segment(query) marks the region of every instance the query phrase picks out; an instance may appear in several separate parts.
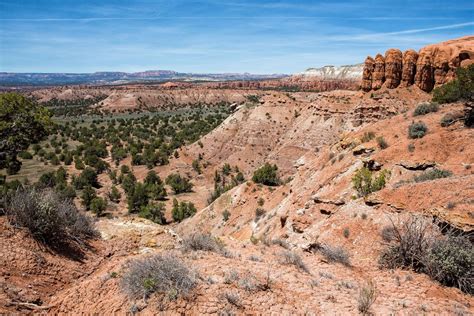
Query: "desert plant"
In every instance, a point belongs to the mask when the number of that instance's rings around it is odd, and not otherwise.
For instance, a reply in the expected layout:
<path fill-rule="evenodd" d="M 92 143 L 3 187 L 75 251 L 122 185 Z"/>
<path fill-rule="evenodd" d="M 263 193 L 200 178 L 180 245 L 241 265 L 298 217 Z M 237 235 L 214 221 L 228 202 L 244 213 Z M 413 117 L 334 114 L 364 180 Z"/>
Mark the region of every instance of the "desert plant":
<path fill-rule="evenodd" d="M 467 293 L 474 294 L 474 250 L 472 242 L 466 237 L 462 236 L 456 236 L 452 234 L 448 234 L 448 236 L 434 240 L 428 252 L 423 258 L 424 271 L 434 279 L 443 284 L 449 286 L 453 286 L 458 288 Z"/>
<path fill-rule="evenodd" d="M 382 268 L 410 268 L 418 272 L 423 272 L 427 274 L 432 278 L 447 286 L 454 286 L 467 293 L 474 294 L 474 272 L 472 268 L 474 264 L 474 249 L 472 243 L 467 235 L 461 234 L 456 232 L 445 225 L 439 230 L 440 223 L 433 225 L 425 218 L 417 216 L 412 216 L 406 221 L 397 226 L 392 223 L 394 233 L 392 241 L 382 253 L 378 262 Z M 440 234 L 444 231 L 444 235 Z"/>
<path fill-rule="evenodd" d="M 352 179 L 353 186 L 357 191 L 360 196 L 366 196 L 371 193 L 380 190 L 385 187 L 386 182 L 390 175 L 390 171 L 386 170 L 383 170 L 378 173 L 378 175 L 373 175 L 372 171 L 365 167 L 362 167 L 356 171 Z"/>
<path fill-rule="evenodd" d="M 388 144 L 384 138 L 383 136 L 380 136 L 376 138 L 377 143 L 380 149 L 384 149 L 388 148 L 389 145 Z"/>
<path fill-rule="evenodd" d="M 304 263 L 300 256 L 297 253 L 287 250 L 280 253 L 281 262 L 284 264 L 289 265 L 293 265 L 298 268 L 298 269 L 307 273 L 309 273 L 309 271 L 307 267 Z"/>
<path fill-rule="evenodd" d="M 178 202 L 178 200 L 174 199 L 173 202 L 172 215 L 173 219 L 177 222 L 180 222 L 186 218 L 193 216 L 197 211 L 193 203 L 191 202 L 183 202 L 185 201 Z"/>
<path fill-rule="evenodd" d="M 178 258 L 174 256 L 158 254 L 141 259 L 139 259 L 129 262 L 121 282 L 121 286 L 128 295 L 133 298 L 147 298 L 153 293 L 161 294 L 172 300 L 182 296 L 188 295 L 195 287 L 197 283 L 194 273 Z"/>
<path fill-rule="evenodd" d="M 101 216 L 106 209 L 107 207 L 107 201 L 104 199 L 100 197 L 96 197 L 92 199 L 90 203 L 90 210 L 98 216 Z"/>
<path fill-rule="evenodd" d="M 359 312 L 365 315 L 368 314 L 370 309 L 372 305 L 375 301 L 377 297 L 377 293 L 375 284 L 371 279 L 365 286 L 361 287 L 359 291 L 359 295 L 357 300 L 358 304 L 358 308 Z"/>
<path fill-rule="evenodd" d="M 264 209 L 260 208 L 256 208 L 255 213 L 255 221 L 257 222 L 261 217 L 265 215 L 266 211 Z"/>
<path fill-rule="evenodd" d="M 219 252 L 223 250 L 223 246 L 213 236 L 209 234 L 195 233 L 190 235 L 183 239 L 183 250 L 186 251 L 198 251 L 198 250 L 214 252 Z"/>
<path fill-rule="evenodd" d="M 265 163 L 265 164 L 254 172 L 252 179 L 255 183 L 258 183 L 271 186 L 276 186 L 280 184 L 280 180 L 279 177 L 277 173 L 278 168 L 276 165 L 272 165 L 268 163 Z"/>
<path fill-rule="evenodd" d="M 121 195 L 119 191 L 116 186 L 112 186 L 111 190 L 108 194 L 110 201 L 117 203 L 120 201 Z"/>
<path fill-rule="evenodd" d="M 140 210 L 138 215 L 141 217 L 148 219 L 156 223 L 161 225 L 166 224 L 166 219 L 164 215 L 165 209 L 165 205 L 162 201 L 158 203 L 150 203 L 146 206 L 142 206 Z"/>
<path fill-rule="evenodd" d="M 458 101 L 463 100 L 468 101 L 472 101 L 474 97 L 474 65 L 469 65 L 467 68 L 459 67 L 456 71 L 456 79 L 433 90 L 433 96 L 432 101 L 440 103 L 449 103 Z"/>
<path fill-rule="evenodd" d="M 451 113 L 447 113 L 442 117 L 440 121 L 440 125 L 443 127 L 447 127 L 455 123 L 458 119 L 456 116 Z"/>
<path fill-rule="evenodd" d="M 336 246 L 332 246 L 325 244 L 320 247 L 320 250 L 322 254 L 326 259 L 327 261 L 340 263 L 346 266 L 350 266 L 350 257 L 348 253 L 344 248 Z"/>
<path fill-rule="evenodd" d="M 192 191 L 193 184 L 188 180 L 190 179 L 185 178 L 178 174 L 171 174 L 165 179 L 166 184 L 170 185 L 174 192 L 177 194 L 188 192 Z"/>
<path fill-rule="evenodd" d="M 363 136 L 361 138 L 361 142 L 363 143 L 368 142 L 375 138 L 375 133 L 371 131 L 366 131 L 368 132 L 364 132 Z"/>
<path fill-rule="evenodd" d="M 58 244 L 71 241 L 82 243 L 87 239 L 96 237 L 97 233 L 92 223 L 89 218 L 81 214 L 77 209 L 72 200 L 63 198 L 57 193 L 51 189 L 39 190 L 29 188 L 18 190 L 10 197 L 6 204 L 5 211 L 8 219 L 13 225 L 27 228 L 34 238 L 48 244 Z"/>
<path fill-rule="evenodd" d="M 423 102 L 419 104 L 418 104 L 414 111 L 413 116 L 418 116 L 425 115 L 429 113 L 436 112 L 439 110 L 439 105 L 435 102 Z"/>
<path fill-rule="evenodd" d="M 423 182 L 437 179 L 442 178 L 444 178 L 452 176 L 452 172 L 448 170 L 444 170 L 435 168 L 434 169 L 428 170 L 424 172 L 420 175 L 414 177 L 414 181 L 417 182 Z"/>
<path fill-rule="evenodd" d="M 421 138 L 427 133 L 428 129 L 425 123 L 424 123 L 420 121 L 418 122 L 414 122 L 410 125 L 409 126 L 408 131 L 408 135 L 410 139 L 414 139 Z"/>
<path fill-rule="evenodd" d="M 229 219 L 231 215 L 231 214 L 227 209 L 225 210 L 224 210 L 222 214 L 223 218 L 223 219 L 226 223 Z"/>

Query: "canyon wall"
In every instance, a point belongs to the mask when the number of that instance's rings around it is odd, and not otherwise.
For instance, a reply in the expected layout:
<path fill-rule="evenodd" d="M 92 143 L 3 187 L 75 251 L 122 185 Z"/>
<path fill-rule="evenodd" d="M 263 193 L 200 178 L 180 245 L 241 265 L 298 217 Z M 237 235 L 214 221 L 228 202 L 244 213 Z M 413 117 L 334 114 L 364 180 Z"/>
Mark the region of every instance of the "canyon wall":
<path fill-rule="evenodd" d="M 435 87 L 446 83 L 455 78 L 455 72 L 458 67 L 465 67 L 474 63 L 474 35 L 427 46 L 423 48 L 418 52 L 410 49 L 403 53 L 397 49 L 390 49 L 386 51 L 385 55 L 377 54 L 375 58 L 368 56 L 365 61 L 362 76 L 361 88 L 365 91 L 377 90 L 383 87 L 391 89 L 399 87 L 406 87 L 414 84 L 424 91 L 429 92 Z"/>

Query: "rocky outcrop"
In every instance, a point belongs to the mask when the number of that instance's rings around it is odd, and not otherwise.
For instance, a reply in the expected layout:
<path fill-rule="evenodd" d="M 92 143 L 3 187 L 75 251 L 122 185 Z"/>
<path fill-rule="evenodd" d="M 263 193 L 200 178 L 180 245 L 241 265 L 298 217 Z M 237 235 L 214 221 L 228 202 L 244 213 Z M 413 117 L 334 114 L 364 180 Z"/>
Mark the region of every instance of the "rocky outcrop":
<path fill-rule="evenodd" d="M 402 60 L 403 56 L 401 51 L 397 49 L 388 49 L 385 54 L 385 85 L 389 88 L 396 88 L 400 84 L 402 75 Z"/>
<path fill-rule="evenodd" d="M 375 65 L 375 61 L 372 57 L 368 56 L 365 61 L 364 64 L 364 68 L 363 70 L 361 88 L 366 92 L 371 90 L 372 88 L 372 77 Z"/>
<path fill-rule="evenodd" d="M 381 54 L 377 54 L 375 58 L 375 65 L 373 73 L 372 89 L 377 90 L 381 88 L 385 80 L 385 59 Z"/>
<path fill-rule="evenodd" d="M 379 53 L 375 58 L 375 62 L 371 57 L 367 57 L 364 67 L 361 87 L 364 91 L 377 90 L 383 87 L 391 89 L 399 87 L 406 87 L 415 84 L 422 90 L 429 92 L 437 86 L 442 85 L 455 78 L 456 69 L 459 67 L 465 67 L 474 63 L 474 36 L 468 36 L 462 38 L 427 46 L 421 49 L 418 53 L 413 50 L 408 50 L 403 53 L 397 49 L 391 49 L 387 50 L 384 57 Z"/>
<path fill-rule="evenodd" d="M 402 72 L 401 85 L 402 87 L 406 87 L 414 84 L 415 77 L 416 71 L 416 65 L 418 58 L 418 54 L 416 51 L 412 50 L 408 50 L 404 52 L 402 62 Z"/>

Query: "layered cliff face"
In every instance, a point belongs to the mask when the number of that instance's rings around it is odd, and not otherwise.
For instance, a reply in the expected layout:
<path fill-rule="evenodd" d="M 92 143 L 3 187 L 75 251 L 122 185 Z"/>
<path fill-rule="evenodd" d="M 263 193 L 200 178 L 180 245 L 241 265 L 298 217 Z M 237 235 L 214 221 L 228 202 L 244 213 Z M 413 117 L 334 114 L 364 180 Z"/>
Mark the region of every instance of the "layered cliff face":
<path fill-rule="evenodd" d="M 427 46 L 421 49 L 418 53 L 413 50 L 408 50 L 403 53 L 397 49 L 390 49 L 386 51 L 385 56 L 378 54 L 375 58 L 375 62 L 370 56 L 366 59 L 362 76 L 362 83 L 361 87 L 364 91 L 377 90 L 383 87 L 391 89 L 398 87 L 398 86 L 405 87 L 415 84 L 424 91 L 429 92 L 435 87 L 443 84 L 455 78 L 455 72 L 458 67 L 464 67 L 474 62 L 474 36 L 469 36 L 458 39 L 444 42 Z"/>

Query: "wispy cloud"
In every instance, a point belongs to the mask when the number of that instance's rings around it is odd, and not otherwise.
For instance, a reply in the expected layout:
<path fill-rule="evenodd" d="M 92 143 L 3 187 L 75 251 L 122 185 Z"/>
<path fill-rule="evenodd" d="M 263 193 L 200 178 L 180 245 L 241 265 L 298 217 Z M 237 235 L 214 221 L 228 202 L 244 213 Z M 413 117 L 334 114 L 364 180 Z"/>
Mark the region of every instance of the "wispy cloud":
<path fill-rule="evenodd" d="M 400 31 L 391 32 L 375 33 L 360 35 L 353 37 L 349 37 L 352 39 L 364 40 L 365 39 L 376 38 L 386 36 L 412 34 L 427 32 L 442 30 L 461 28 L 469 27 L 470 26 L 474 26 L 474 22 L 469 22 L 465 23 L 462 23 L 447 25 L 425 28 L 412 29 Z"/>

